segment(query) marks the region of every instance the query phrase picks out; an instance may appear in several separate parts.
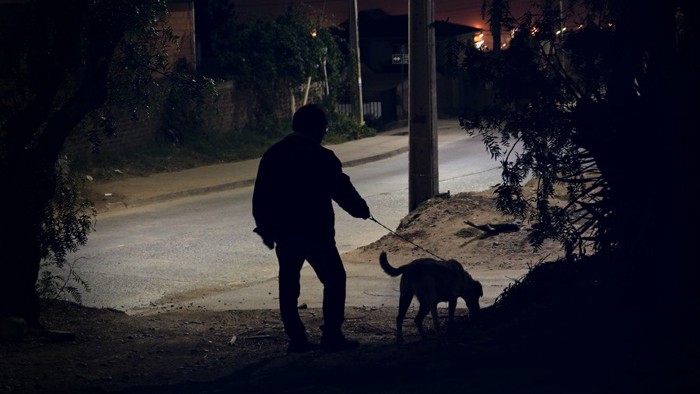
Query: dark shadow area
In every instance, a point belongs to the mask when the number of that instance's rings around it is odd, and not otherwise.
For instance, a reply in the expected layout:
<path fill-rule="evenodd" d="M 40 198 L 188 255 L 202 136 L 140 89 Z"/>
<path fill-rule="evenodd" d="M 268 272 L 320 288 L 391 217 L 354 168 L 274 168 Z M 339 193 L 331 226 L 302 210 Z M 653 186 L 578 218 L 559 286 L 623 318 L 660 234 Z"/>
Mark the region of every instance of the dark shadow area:
<path fill-rule="evenodd" d="M 212 382 L 183 384 L 161 387 L 143 387 L 127 391 L 131 393 L 184 392 L 188 393 L 245 392 L 306 393 L 319 392 L 348 393 L 355 392 L 388 393 L 456 392 L 496 393 L 516 392 L 521 393 L 675 393 L 698 392 L 697 341 L 689 341 L 684 348 L 673 347 L 679 338 L 660 337 L 659 326 L 652 321 L 654 315 L 641 300 L 630 299 L 630 285 L 613 257 L 593 257 L 580 262 L 562 261 L 538 265 L 521 281 L 509 288 L 495 306 L 484 309 L 478 322 L 470 322 L 465 316 L 456 320 L 456 334 L 433 337 L 425 341 L 409 340 L 405 345 L 381 344 L 367 345 L 352 351 L 333 354 L 312 353 L 294 357 L 270 359 L 252 364 L 234 374 Z"/>

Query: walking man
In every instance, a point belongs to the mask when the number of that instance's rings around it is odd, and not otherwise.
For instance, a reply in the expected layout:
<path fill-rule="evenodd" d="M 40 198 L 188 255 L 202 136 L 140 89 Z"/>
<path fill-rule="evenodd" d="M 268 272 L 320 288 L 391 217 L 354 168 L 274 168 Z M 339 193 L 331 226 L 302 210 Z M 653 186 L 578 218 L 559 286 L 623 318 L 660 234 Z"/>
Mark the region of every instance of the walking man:
<path fill-rule="evenodd" d="M 370 211 L 366 203 L 356 190 L 347 175 L 343 173 L 341 162 L 332 151 L 323 147 L 321 143 L 328 126 L 326 114 L 319 106 L 312 104 L 301 107 L 294 115 L 292 121 L 293 132 L 271 147 L 263 156 L 260 162 L 253 195 L 253 214 L 256 224 L 255 231 L 267 247 L 276 251 L 279 265 L 279 300 L 281 317 L 289 342 L 288 353 L 305 353 L 318 347 L 309 341 L 298 311 L 297 304 L 300 293 L 300 273 L 305 260 L 309 263 L 323 285 L 323 319 L 321 348 L 327 351 L 345 350 L 357 347 L 359 343 L 345 338 L 341 329 L 344 319 L 346 288 L 346 274 L 335 241 L 333 201 L 354 217 L 365 219 L 370 218 Z"/>

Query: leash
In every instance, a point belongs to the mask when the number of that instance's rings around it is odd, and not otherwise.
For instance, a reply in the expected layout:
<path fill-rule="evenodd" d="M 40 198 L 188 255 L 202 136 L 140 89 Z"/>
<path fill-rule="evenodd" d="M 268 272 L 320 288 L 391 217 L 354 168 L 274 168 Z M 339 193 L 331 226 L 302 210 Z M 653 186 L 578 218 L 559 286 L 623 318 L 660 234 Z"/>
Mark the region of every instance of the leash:
<path fill-rule="evenodd" d="M 402 236 L 395 231 L 391 229 L 377 220 L 372 216 L 370 216 L 369 219 L 387 230 L 392 234 L 402 240 L 412 245 L 426 253 L 427 253 L 435 257 L 440 260 L 446 261 L 447 260 L 429 251 L 413 242 Z"/>

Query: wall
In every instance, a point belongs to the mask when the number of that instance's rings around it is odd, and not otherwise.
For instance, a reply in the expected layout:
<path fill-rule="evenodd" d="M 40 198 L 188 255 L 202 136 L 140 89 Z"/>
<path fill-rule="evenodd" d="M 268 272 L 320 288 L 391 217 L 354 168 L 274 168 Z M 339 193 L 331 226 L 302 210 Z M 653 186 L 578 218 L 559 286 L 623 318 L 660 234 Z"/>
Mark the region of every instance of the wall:
<path fill-rule="evenodd" d="M 174 33 L 178 38 L 178 42 L 176 47 L 167 49 L 170 55 L 170 64 L 174 65 L 179 59 L 183 59 L 186 63 L 196 71 L 195 38 L 194 15 L 194 5 L 192 1 L 184 1 L 170 0 L 168 3 L 169 17 L 168 21 Z"/>
<path fill-rule="evenodd" d="M 203 111 L 203 129 L 210 133 L 223 133 L 236 132 L 251 125 L 270 118 L 275 119 L 285 119 L 290 117 L 291 111 L 290 97 L 286 89 L 279 88 L 266 92 L 257 92 L 253 93 L 236 89 L 232 82 L 222 82 L 217 85 L 218 95 L 207 102 Z M 134 120 L 124 111 L 117 116 L 115 123 L 116 134 L 108 136 L 97 128 L 93 128 L 100 137 L 100 152 L 123 152 L 154 143 L 170 143 L 170 138 L 167 131 L 162 129 L 163 119 L 161 112 L 155 112 L 149 117 L 144 117 Z M 91 154 L 92 147 L 87 130 L 76 130 L 69 137 L 64 146 L 64 153 L 70 155 L 86 155 Z"/>
<path fill-rule="evenodd" d="M 218 96 L 209 105 L 204 114 L 204 126 L 207 131 L 221 133 L 245 128 L 263 121 L 267 118 L 284 119 L 291 117 L 291 95 L 285 87 L 275 87 L 268 91 L 258 91 L 252 92 L 238 89 L 233 82 L 227 81 L 217 85 Z"/>
<path fill-rule="evenodd" d="M 92 153 L 93 145 L 90 139 L 90 134 L 93 133 L 97 135 L 99 139 L 99 148 L 100 152 L 115 152 L 126 151 L 134 148 L 152 143 L 156 141 L 159 133 L 160 119 L 160 114 L 155 114 L 149 117 L 144 116 L 138 119 L 132 119 L 127 113 L 121 113 L 116 117 L 114 125 L 116 132 L 110 136 L 97 127 L 84 129 L 76 129 L 69 136 L 64 145 L 63 153 L 72 156 L 88 155 Z"/>

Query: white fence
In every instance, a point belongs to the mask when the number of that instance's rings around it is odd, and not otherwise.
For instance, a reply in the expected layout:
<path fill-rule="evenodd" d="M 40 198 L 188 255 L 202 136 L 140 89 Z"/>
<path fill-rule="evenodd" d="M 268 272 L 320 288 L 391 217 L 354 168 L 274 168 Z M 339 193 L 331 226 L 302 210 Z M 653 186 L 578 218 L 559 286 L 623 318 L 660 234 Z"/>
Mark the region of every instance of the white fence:
<path fill-rule="evenodd" d="M 363 113 L 364 117 L 370 117 L 376 119 L 381 119 L 382 115 L 382 105 L 381 101 L 372 101 L 368 102 L 363 102 Z M 338 111 L 345 114 L 351 114 L 352 105 L 347 103 L 338 103 Z"/>

